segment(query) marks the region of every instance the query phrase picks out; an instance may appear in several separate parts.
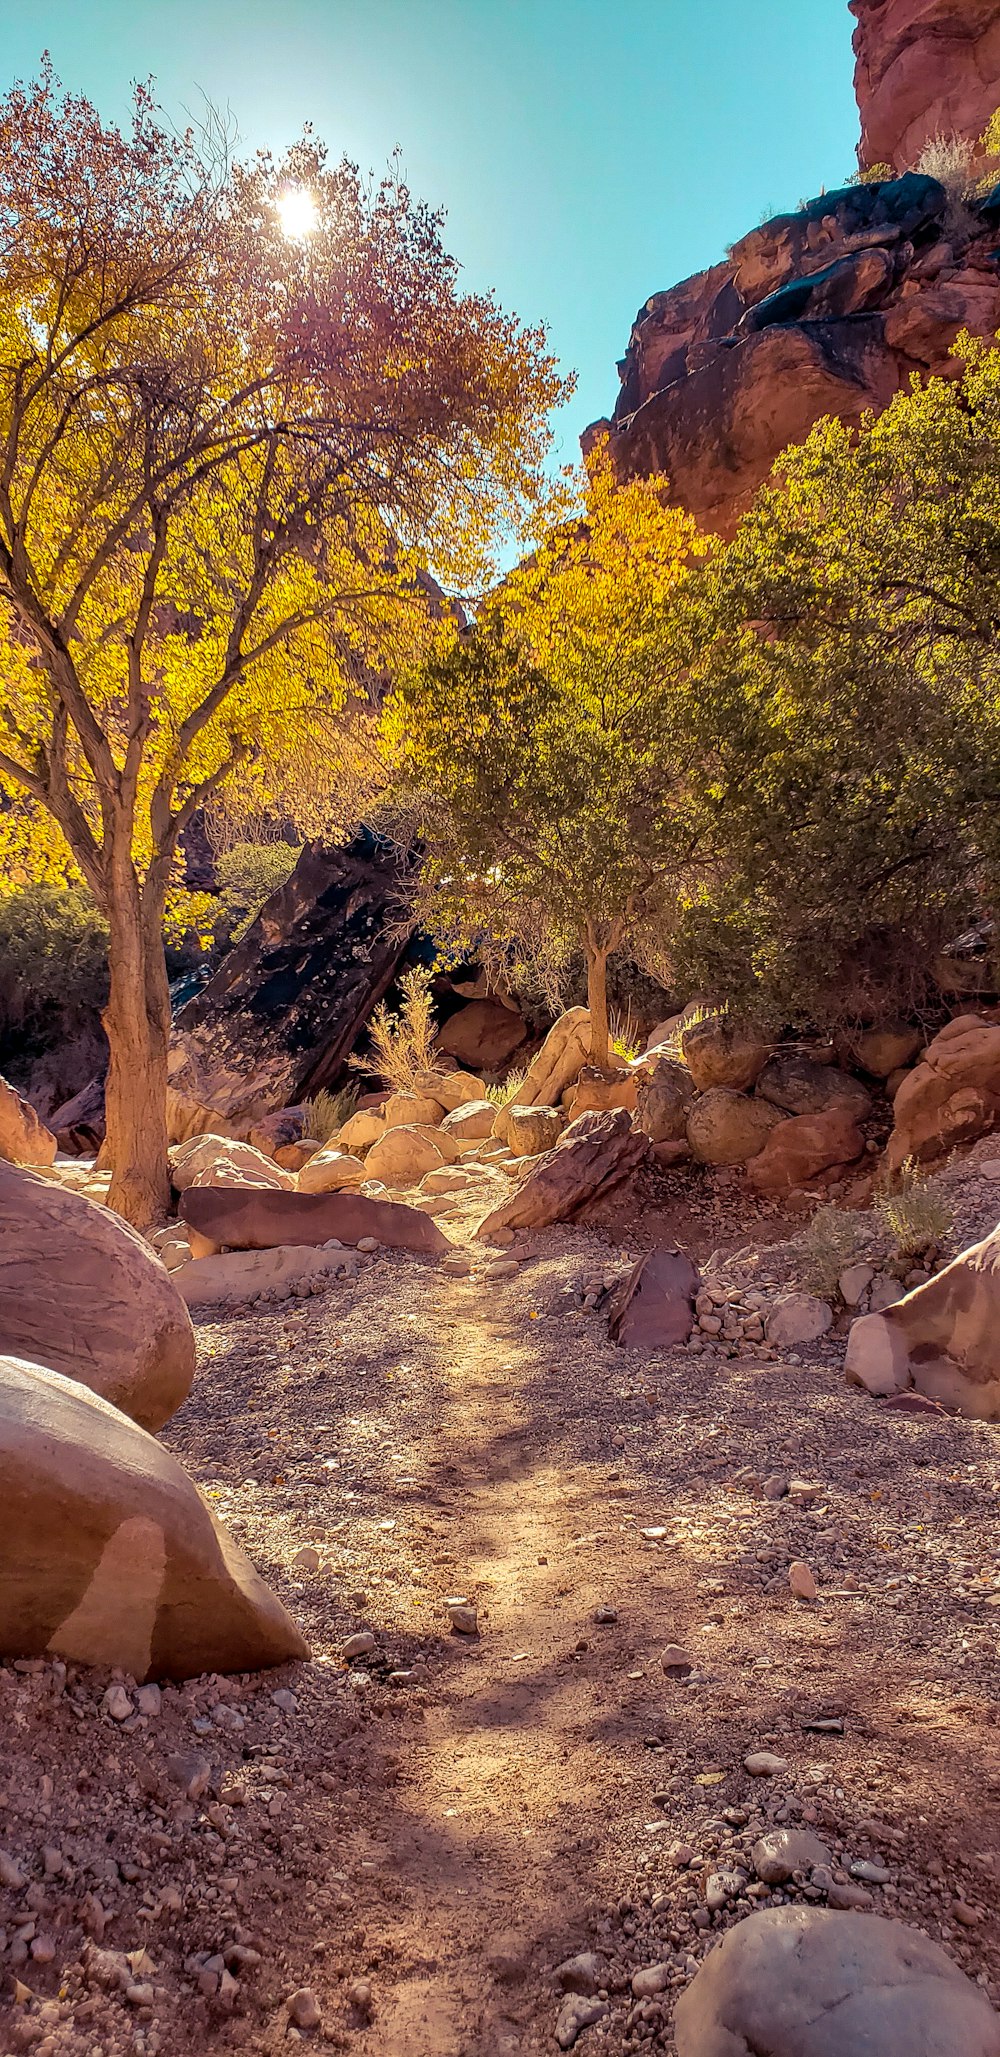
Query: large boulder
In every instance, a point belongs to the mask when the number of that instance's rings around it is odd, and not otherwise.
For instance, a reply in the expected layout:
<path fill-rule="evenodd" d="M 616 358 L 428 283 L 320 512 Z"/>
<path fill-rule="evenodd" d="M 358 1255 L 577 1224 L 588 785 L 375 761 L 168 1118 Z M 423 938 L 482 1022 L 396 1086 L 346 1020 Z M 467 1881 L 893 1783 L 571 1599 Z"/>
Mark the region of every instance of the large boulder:
<path fill-rule="evenodd" d="M 558 1018 L 529 1065 L 521 1086 L 514 1092 L 510 1105 L 558 1106 L 565 1091 L 577 1078 L 588 1057 L 591 1031 L 590 1016 L 587 1008 L 580 1006 L 568 1010 Z"/>
<path fill-rule="evenodd" d="M 414 1082 L 414 1090 L 435 1100 L 447 1112 L 485 1097 L 485 1082 L 481 1077 L 465 1071 L 447 1072 L 428 1071 L 418 1074 Z"/>
<path fill-rule="evenodd" d="M 45 1364 L 84 1383 L 145 1428 L 157 1431 L 188 1396 L 195 1370 L 195 1344 L 190 1318 L 172 1280 L 142 1238 L 116 1215 L 77 1194 L 0 1161 L 0 1351 Z"/>
<path fill-rule="evenodd" d="M 517 1158 L 544 1154 L 554 1146 L 567 1126 L 565 1113 L 559 1108 L 509 1106 L 506 1110 L 505 1138 L 512 1153 Z"/>
<path fill-rule="evenodd" d="M 341 1149 L 350 1153 L 364 1153 L 386 1133 L 386 1124 L 380 1113 L 364 1108 L 352 1115 L 339 1131 L 337 1141 Z"/>
<path fill-rule="evenodd" d="M 693 1081 L 687 1067 L 662 1055 L 653 1065 L 640 1076 L 637 1089 L 636 1124 L 654 1143 L 675 1142 L 686 1137 L 688 1116 L 694 1095 Z"/>
<path fill-rule="evenodd" d="M 648 1154 L 648 1140 L 641 1132 L 633 1131 L 628 1110 L 586 1113 L 567 1128 L 555 1146 L 537 1162 L 511 1196 L 485 1218 L 476 1233 L 487 1241 L 499 1230 L 535 1227 L 573 1218 L 585 1206 L 607 1194 L 638 1168 Z"/>
<path fill-rule="evenodd" d="M 352 1245 L 372 1237 L 382 1244 L 432 1255 L 445 1254 L 452 1246 L 428 1216 L 405 1204 L 378 1200 L 350 1191 L 316 1194 L 255 1191 L 221 1187 L 189 1189 L 180 1199 L 180 1216 L 208 1245 L 203 1254 L 226 1249 L 263 1249 L 295 1245 L 320 1246 L 333 1240 Z"/>
<path fill-rule="evenodd" d="M 421 1091 L 410 1091 L 402 1090 L 393 1093 L 387 1098 L 381 1110 L 382 1118 L 386 1127 L 425 1125 L 434 1126 L 441 1122 L 446 1109 L 440 1098 Z"/>
<path fill-rule="evenodd" d="M 722 1166 L 745 1163 L 760 1152 L 772 1130 L 785 1118 L 768 1103 L 727 1088 L 719 1087 L 705 1092 L 692 1102 L 687 1121 L 687 1137 L 692 1153 L 699 1162 L 707 1165 Z"/>
<path fill-rule="evenodd" d="M 759 1077 L 756 1088 L 757 1095 L 792 1116 L 823 1114 L 833 1111 L 845 1113 L 855 1121 L 864 1120 L 872 1112 L 871 1094 L 861 1081 L 832 1065 L 820 1063 L 801 1050 L 788 1047 L 778 1050 L 769 1060 Z"/>
<path fill-rule="evenodd" d="M 262 1294 L 280 1300 L 325 1290 L 345 1267 L 353 1275 L 360 1261 L 353 1251 L 296 1245 L 259 1250 L 233 1250 L 183 1263 L 177 1274 L 178 1289 L 192 1313 L 203 1313 L 215 1307 L 258 1300 Z"/>
<path fill-rule="evenodd" d="M 897 1171 L 907 1159 L 929 1161 L 994 1129 L 1000 1119 L 1000 1027 L 972 1013 L 954 1018 L 929 1044 L 918 1064 L 900 1084 L 893 1101 L 894 1126 L 887 1148 L 887 1165 Z"/>
<path fill-rule="evenodd" d="M 759 1192 L 780 1196 L 856 1161 L 864 1152 L 865 1138 L 850 1113 L 835 1109 L 830 1112 L 786 1118 L 771 1132 L 760 1151 L 748 1164 L 747 1177 Z"/>
<path fill-rule="evenodd" d="M 281 1151 L 296 1148 L 307 1134 L 306 1125 L 308 1109 L 302 1106 L 284 1108 L 264 1117 L 251 1128 L 247 1140 L 257 1151 L 281 1164 Z"/>
<path fill-rule="evenodd" d="M 391 1127 L 369 1150 L 364 1166 L 365 1176 L 404 1186 L 418 1183 L 425 1173 L 446 1163 L 445 1154 L 431 1138 L 431 1134 L 414 1127 Z"/>
<path fill-rule="evenodd" d="M 915 1387 L 919 1392 L 972 1418 L 1000 1421 L 1000 1366 L 996 1340 L 1000 1324 L 1000 1227 L 983 1240 L 964 1251 L 940 1272 L 882 1311 L 861 1316 L 851 1327 L 845 1366 L 848 1380 L 881 1397 Z"/>
<path fill-rule="evenodd" d="M 585 1112 L 613 1108 L 627 1108 L 630 1112 L 636 1109 L 639 1079 L 634 1072 L 624 1067 L 606 1074 L 594 1066 L 585 1065 L 581 1069 L 576 1085 L 566 1090 L 567 1111 L 570 1122 Z"/>
<path fill-rule="evenodd" d="M 495 1104 L 486 1098 L 459 1105 L 448 1113 L 441 1125 L 443 1133 L 460 1143 L 486 1140 L 492 1135 L 497 1111 Z"/>
<path fill-rule="evenodd" d="M 838 1051 L 842 1059 L 878 1079 L 888 1079 L 893 1072 L 906 1068 L 915 1060 L 923 1041 L 922 1033 L 905 1021 L 889 1021 L 881 1027 L 843 1033 L 838 1039 Z"/>
<path fill-rule="evenodd" d="M 160 1443 L 86 1386 L 40 1365 L 7 1356 L 0 1358 L 0 1484 L 5 1516 L 0 1528 L 0 1654 L 17 1659 L 55 1655 L 89 1665 L 118 1666 L 138 1679 L 249 1671 L 309 1656 L 301 1633 L 231 1536 L 214 1518 L 193 1482 Z"/>
<path fill-rule="evenodd" d="M 647 1252 L 611 1294 L 608 1307 L 610 1338 L 620 1346 L 655 1352 L 687 1341 L 694 1324 L 694 1302 L 700 1280 L 698 1270 L 689 1257 L 679 1250 L 660 1248 Z"/>
<path fill-rule="evenodd" d="M 677 2004 L 674 2021 L 677 2057 L 1000 2057 L 1000 2020 L 979 1988 L 961 1972 L 944 1950 L 918 1930 L 874 1915 L 786 1906 L 755 1913 L 737 1924 L 710 1953 Z"/>
<path fill-rule="evenodd" d="M 755 1084 L 769 1057 L 771 1046 L 759 1037 L 718 1015 L 711 1015 L 693 1023 L 682 1032 L 681 1047 L 683 1058 L 695 1086 L 700 1093 L 715 1088 L 726 1088 L 736 1092 L 747 1090 Z"/>
<path fill-rule="evenodd" d="M 168 1153 L 173 1187 L 180 1193 L 192 1186 L 241 1185 L 276 1190 L 292 1190 L 295 1184 L 294 1175 L 284 1170 L 260 1150 L 247 1143 L 214 1134 L 200 1134 L 172 1147 Z"/>
<path fill-rule="evenodd" d="M 29 1102 L 0 1076 L 0 1158 L 22 1165 L 50 1165 L 54 1160 L 57 1149 L 57 1138 L 44 1125 Z"/>
<path fill-rule="evenodd" d="M 438 1034 L 437 1045 L 441 1051 L 457 1060 L 460 1065 L 476 1072 L 491 1072 L 506 1065 L 527 1038 L 526 1024 L 518 1012 L 495 999 L 485 998 L 471 1001 L 446 1021 Z"/>
<path fill-rule="evenodd" d="M 297 1190 L 308 1193 L 335 1191 L 359 1186 L 368 1174 L 366 1164 L 362 1159 L 333 1146 L 327 1146 L 315 1153 L 299 1171 L 297 1179 Z"/>

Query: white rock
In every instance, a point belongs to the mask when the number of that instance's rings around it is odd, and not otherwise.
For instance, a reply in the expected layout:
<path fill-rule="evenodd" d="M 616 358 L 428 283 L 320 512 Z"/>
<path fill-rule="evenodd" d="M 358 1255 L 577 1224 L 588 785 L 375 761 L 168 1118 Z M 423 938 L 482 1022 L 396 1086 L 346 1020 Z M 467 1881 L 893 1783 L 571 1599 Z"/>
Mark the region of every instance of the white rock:
<path fill-rule="evenodd" d="M 840 1293 L 846 1305 L 850 1307 L 857 1306 L 863 1297 L 875 1275 L 873 1267 L 865 1262 L 857 1262 L 844 1270 L 840 1275 L 838 1282 Z"/>
<path fill-rule="evenodd" d="M 114 1684 L 108 1687 L 102 1698 L 102 1708 L 115 1722 L 124 1722 L 134 1714 L 135 1707 L 129 1695 L 121 1684 Z"/>

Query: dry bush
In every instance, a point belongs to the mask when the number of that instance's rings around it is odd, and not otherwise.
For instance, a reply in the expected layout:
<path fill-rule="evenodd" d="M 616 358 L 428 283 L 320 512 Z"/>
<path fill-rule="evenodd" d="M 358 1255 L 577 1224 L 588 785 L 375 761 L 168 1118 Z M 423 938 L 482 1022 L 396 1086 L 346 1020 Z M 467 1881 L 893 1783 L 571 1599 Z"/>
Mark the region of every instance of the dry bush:
<path fill-rule="evenodd" d="M 897 1186 L 892 1191 L 882 1194 L 877 1201 L 878 1212 L 895 1245 L 900 1258 L 920 1255 L 933 1245 L 940 1243 L 953 1226 L 954 1213 L 946 1193 L 940 1182 L 922 1172 L 911 1157 L 902 1165 Z"/>
<path fill-rule="evenodd" d="M 405 973 L 400 982 L 403 997 L 398 1014 L 393 1014 L 382 1001 L 369 1022 L 370 1053 L 364 1056 L 353 1056 L 349 1061 L 357 1070 L 377 1072 L 386 1086 L 395 1091 L 412 1091 L 419 1074 L 443 1070 L 435 1046 L 436 1026 L 431 995 L 431 972 L 419 965 Z"/>
<path fill-rule="evenodd" d="M 526 1076 L 526 1067 L 513 1071 L 499 1084 L 485 1083 L 485 1097 L 498 1107 L 508 1105 L 523 1084 Z"/>
<path fill-rule="evenodd" d="M 807 1290 L 829 1300 L 836 1291 L 841 1273 L 861 1256 L 864 1249 L 868 1224 L 865 1214 L 828 1204 L 818 1209 L 808 1225 L 796 1239 L 800 1283 Z"/>
<path fill-rule="evenodd" d="M 324 1144 L 342 1128 L 356 1110 L 359 1095 L 356 1086 L 348 1085 L 333 1092 L 323 1088 L 304 1102 L 305 1135 Z"/>

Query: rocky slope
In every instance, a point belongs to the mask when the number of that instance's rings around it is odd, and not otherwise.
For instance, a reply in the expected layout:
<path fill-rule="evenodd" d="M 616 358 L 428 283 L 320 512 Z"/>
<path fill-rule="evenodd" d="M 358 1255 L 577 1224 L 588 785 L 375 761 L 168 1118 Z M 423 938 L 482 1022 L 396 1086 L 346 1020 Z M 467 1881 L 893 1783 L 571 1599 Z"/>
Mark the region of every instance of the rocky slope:
<path fill-rule="evenodd" d="M 938 133 L 956 134 L 973 142 L 980 136 L 1000 101 L 1000 5 L 997 0 L 848 0 L 858 23 L 853 40 L 856 57 L 855 84 L 862 124 L 861 159 L 866 165 L 887 164 L 900 171 L 914 163 L 924 145 Z"/>

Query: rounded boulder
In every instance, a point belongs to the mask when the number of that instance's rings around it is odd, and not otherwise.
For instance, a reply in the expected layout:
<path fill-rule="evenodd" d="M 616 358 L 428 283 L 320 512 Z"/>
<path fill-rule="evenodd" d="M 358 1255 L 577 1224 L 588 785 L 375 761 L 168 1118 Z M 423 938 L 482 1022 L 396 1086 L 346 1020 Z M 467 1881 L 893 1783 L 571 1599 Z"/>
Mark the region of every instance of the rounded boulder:
<path fill-rule="evenodd" d="M 753 1099 L 735 1090 L 719 1087 L 704 1092 L 692 1103 L 687 1120 L 687 1138 L 693 1155 L 703 1164 L 718 1166 L 746 1163 L 762 1150 L 772 1130 L 786 1118 L 767 1102 Z"/>
<path fill-rule="evenodd" d="M 771 1046 L 752 1033 L 718 1015 L 711 1015 L 693 1023 L 681 1032 L 682 1056 L 698 1092 L 721 1088 L 742 1091 L 754 1086 L 770 1055 Z"/>

